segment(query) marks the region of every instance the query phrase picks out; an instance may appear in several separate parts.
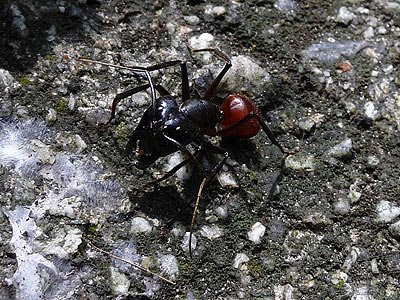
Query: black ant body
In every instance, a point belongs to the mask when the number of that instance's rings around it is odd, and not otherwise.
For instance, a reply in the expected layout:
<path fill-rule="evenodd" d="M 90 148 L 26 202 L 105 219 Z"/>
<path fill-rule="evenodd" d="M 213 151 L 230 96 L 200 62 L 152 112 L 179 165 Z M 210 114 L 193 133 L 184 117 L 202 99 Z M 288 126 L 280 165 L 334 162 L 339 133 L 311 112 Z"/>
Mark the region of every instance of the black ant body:
<path fill-rule="evenodd" d="M 164 157 L 180 150 L 188 157 L 169 171 L 163 176 L 146 184 L 146 186 L 167 179 L 190 161 L 194 162 L 204 177 L 198 193 L 190 231 L 189 248 L 191 254 L 191 234 L 199 199 L 202 191 L 206 184 L 212 180 L 224 164 L 228 157 L 228 153 L 222 148 L 212 144 L 204 139 L 204 135 L 241 138 L 250 138 L 254 136 L 262 129 L 274 145 L 278 147 L 283 154 L 287 153 L 277 141 L 269 128 L 262 120 L 255 104 L 249 99 L 240 95 L 229 95 L 220 106 L 210 101 L 222 79 L 232 65 L 228 56 L 217 49 L 206 49 L 192 50 L 193 52 L 210 51 L 226 63 L 223 68 L 200 99 L 191 99 L 186 62 L 178 60 L 157 64 L 149 67 L 119 66 L 83 59 L 79 61 L 94 63 L 144 73 L 150 83 L 125 91 L 117 95 L 112 104 L 112 110 L 109 122 L 114 118 L 118 103 L 123 99 L 150 88 L 151 96 L 151 105 L 147 108 L 129 140 L 126 147 L 127 154 L 132 154 L 138 147 L 138 161 L 135 166 L 140 169 L 145 169 L 161 157 Z M 153 82 L 149 72 L 166 68 L 175 65 L 181 65 L 182 97 L 180 106 L 175 96 L 171 96 L 165 88 Z M 197 154 L 201 151 L 205 151 L 223 155 L 225 157 L 207 174 L 197 158 Z M 194 144 L 197 149 L 193 154 L 185 147 L 190 144 Z M 156 98 L 156 91 L 160 94 L 160 98 Z"/>

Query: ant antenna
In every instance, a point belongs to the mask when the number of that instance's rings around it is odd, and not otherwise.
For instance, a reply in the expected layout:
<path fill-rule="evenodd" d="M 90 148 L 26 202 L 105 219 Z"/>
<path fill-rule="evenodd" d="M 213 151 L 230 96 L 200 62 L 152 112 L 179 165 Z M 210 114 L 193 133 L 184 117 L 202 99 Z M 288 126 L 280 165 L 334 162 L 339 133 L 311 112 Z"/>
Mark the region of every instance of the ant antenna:
<path fill-rule="evenodd" d="M 151 103 L 153 110 L 152 112 L 153 116 L 152 121 L 150 124 L 150 128 L 153 128 L 154 124 L 154 117 L 156 113 L 156 108 L 155 104 L 156 94 L 153 79 L 151 78 L 149 70 L 146 69 L 146 67 L 137 67 L 139 66 L 131 67 L 122 65 L 118 65 L 102 62 L 97 61 L 84 58 L 77 58 L 76 60 L 86 63 L 90 63 L 97 64 L 110 67 L 122 69 L 140 73 L 145 73 L 146 76 L 149 82 L 150 87 L 151 99 Z"/>

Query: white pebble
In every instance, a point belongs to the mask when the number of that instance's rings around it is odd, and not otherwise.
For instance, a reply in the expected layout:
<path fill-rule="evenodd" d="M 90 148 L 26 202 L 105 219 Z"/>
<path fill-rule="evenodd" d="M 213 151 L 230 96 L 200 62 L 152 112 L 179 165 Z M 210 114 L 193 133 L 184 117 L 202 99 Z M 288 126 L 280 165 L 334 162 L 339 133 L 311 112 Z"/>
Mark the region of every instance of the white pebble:
<path fill-rule="evenodd" d="M 223 233 L 221 228 L 220 228 L 216 225 L 210 225 L 212 226 L 204 225 L 200 227 L 200 234 L 207 238 L 211 240 L 214 239 L 221 237 Z"/>
<path fill-rule="evenodd" d="M 228 211 L 226 206 L 220 206 L 215 209 L 215 212 L 218 217 L 223 219 L 227 217 L 228 215 Z"/>
<path fill-rule="evenodd" d="M 46 116 L 46 121 L 50 123 L 52 123 L 56 121 L 57 119 L 57 114 L 56 110 L 55 110 L 52 108 L 51 107 L 48 111 L 47 115 Z"/>
<path fill-rule="evenodd" d="M 217 175 L 217 179 L 221 186 L 221 187 L 226 188 L 238 188 L 238 185 L 234 177 L 231 173 L 227 172 L 222 172 Z"/>
<path fill-rule="evenodd" d="M 173 255 L 168 254 L 166 255 L 160 254 L 159 257 L 159 261 L 160 267 L 162 274 L 166 274 L 174 281 L 179 274 L 179 272 L 178 263 L 176 257 Z"/>
<path fill-rule="evenodd" d="M 392 235 L 398 238 L 400 238 L 400 221 L 398 221 L 389 226 L 389 230 Z"/>
<path fill-rule="evenodd" d="M 119 272 L 116 268 L 112 267 L 110 267 L 111 287 L 112 292 L 116 295 L 125 294 L 127 294 L 130 286 L 130 281 L 127 277 L 127 276 L 122 273 Z"/>
<path fill-rule="evenodd" d="M 134 217 L 131 222 L 131 225 L 130 232 L 134 234 L 144 233 L 146 234 L 151 232 L 153 228 L 149 221 L 141 217 Z"/>
<path fill-rule="evenodd" d="M 258 244 L 261 242 L 261 238 L 264 236 L 266 228 L 264 225 L 259 222 L 256 222 L 251 228 L 249 232 L 247 233 L 248 237 L 248 239 L 256 244 Z"/>
<path fill-rule="evenodd" d="M 352 12 L 351 13 L 347 7 L 340 7 L 338 11 L 338 13 L 336 17 L 336 21 L 339 23 L 345 24 L 346 25 L 350 23 L 355 17 L 355 16 Z"/>
<path fill-rule="evenodd" d="M 376 156 L 372 155 L 371 155 L 367 157 L 367 163 L 369 167 L 376 167 L 380 162 L 380 161 Z"/>
<path fill-rule="evenodd" d="M 303 118 L 299 120 L 298 125 L 300 129 L 304 131 L 309 132 L 313 129 L 316 124 L 312 119 L 308 118 Z"/>
<path fill-rule="evenodd" d="M 212 8 L 212 14 L 218 16 L 223 15 L 226 11 L 225 7 L 223 6 L 216 6 Z"/>
<path fill-rule="evenodd" d="M 340 215 L 344 215 L 348 213 L 349 213 L 350 209 L 350 202 L 348 198 L 341 197 L 343 198 L 339 198 L 337 202 L 334 205 L 334 209 L 335 213 L 339 214 Z"/>
<path fill-rule="evenodd" d="M 334 146 L 328 150 L 328 154 L 334 157 L 339 158 L 344 158 L 351 154 L 352 144 L 352 140 L 348 138 L 349 139 L 346 139 L 342 142 Z"/>
<path fill-rule="evenodd" d="M 80 135 L 76 134 L 75 133 L 74 139 L 74 143 L 76 147 L 78 152 L 82 152 L 83 150 L 87 148 L 87 145 L 81 137 Z"/>
<path fill-rule="evenodd" d="M 340 284 L 346 283 L 348 278 L 348 276 L 345 272 L 338 270 L 333 274 L 331 276 L 331 283 L 335 285 L 336 286 Z"/>
<path fill-rule="evenodd" d="M 370 25 L 363 33 L 363 35 L 365 39 L 369 39 L 373 37 L 374 37 L 374 30 Z"/>
<path fill-rule="evenodd" d="M 233 264 L 234 269 L 235 268 L 239 268 L 240 265 L 244 263 L 249 261 L 249 257 L 245 254 L 243 253 L 239 253 L 235 256 Z"/>
<path fill-rule="evenodd" d="M 193 15 L 189 16 L 184 16 L 184 20 L 190 25 L 195 25 L 199 24 L 200 20 L 199 17 L 195 16 L 196 15 Z"/>
<path fill-rule="evenodd" d="M 312 171 L 315 169 L 314 164 L 314 156 L 312 155 L 298 154 L 294 155 L 289 155 L 285 160 L 285 166 L 286 168 L 298 171 Z"/>
<path fill-rule="evenodd" d="M 212 42 L 214 41 L 214 36 L 208 33 L 203 33 L 199 36 L 190 38 L 189 42 L 191 47 L 194 49 L 199 49 L 208 48 L 212 46 Z"/>
<path fill-rule="evenodd" d="M 379 116 L 380 115 L 378 110 L 375 107 L 375 105 L 373 101 L 369 101 L 365 103 L 364 108 L 365 115 L 370 119 L 372 120 L 376 120 Z"/>
<path fill-rule="evenodd" d="M 382 222 L 387 223 L 391 221 L 400 215 L 400 207 L 388 201 L 382 200 L 377 206 L 377 211 L 378 215 L 377 217 L 378 221 Z"/>
<path fill-rule="evenodd" d="M 182 245 L 181 243 L 181 247 L 185 252 L 189 252 L 189 241 L 190 233 L 188 232 L 186 232 L 183 238 Z M 197 239 L 194 233 L 192 235 L 191 244 L 191 248 L 193 252 L 196 249 L 197 245 Z"/>
<path fill-rule="evenodd" d="M 0 90 L 4 89 L 7 87 L 11 86 L 15 81 L 14 77 L 11 75 L 9 71 L 4 69 L 0 69 Z"/>

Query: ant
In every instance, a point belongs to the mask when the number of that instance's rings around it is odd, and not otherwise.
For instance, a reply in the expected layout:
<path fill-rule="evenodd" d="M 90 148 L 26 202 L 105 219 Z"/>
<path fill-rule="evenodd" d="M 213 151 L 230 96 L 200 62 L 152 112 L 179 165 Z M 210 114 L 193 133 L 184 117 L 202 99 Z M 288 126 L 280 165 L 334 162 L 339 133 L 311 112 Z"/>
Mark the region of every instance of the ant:
<path fill-rule="evenodd" d="M 128 156 L 138 148 L 138 160 L 135 166 L 139 169 L 144 170 L 160 158 L 181 150 L 186 155 L 185 159 L 161 177 L 149 182 L 143 186 L 151 185 L 167 179 L 188 163 L 193 162 L 204 176 L 198 192 L 190 228 L 189 245 L 190 256 L 192 256 L 191 245 L 192 231 L 199 201 L 203 189 L 218 173 L 228 158 L 228 152 L 204 139 L 204 135 L 247 139 L 253 137 L 262 129 L 274 145 L 278 147 L 283 154 L 290 154 L 277 141 L 272 132 L 262 119 L 259 111 L 254 102 L 242 95 L 234 94 L 227 97 L 220 106 L 212 102 L 211 100 L 221 81 L 232 65 L 230 58 L 223 52 L 215 48 L 195 49 L 188 49 L 192 52 L 206 51 L 211 52 L 225 63 L 224 67 L 206 90 L 203 96 L 195 99 L 190 97 L 190 89 L 186 61 L 176 60 L 165 62 L 146 67 L 116 65 L 79 58 L 80 62 L 93 63 L 128 70 L 139 73 L 145 73 L 148 83 L 117 94 L 112 104 L 111 116 L 107 124 L 109 124 L 115 116 L 117 105 L 123 99 L 150 88 L 151 104 L 145 111 L 137 126 L 130 137 L 126 147 L 126 152 Z M 162 86 L 153 82 L 149 72 L 175 66 L 180 65 L 181 73 L 181 103 L 178 104 L 177 97 L 173 96 Z M 200 151 L 204 151 L 223 155 L 223 159 L 209 172 L 204 169 L 197 158 Z M 194 145 L 196 150 L 193 154 L 186 147 L 190 144 Z M 156 90 L 161 96 L 156 98 Z"/>

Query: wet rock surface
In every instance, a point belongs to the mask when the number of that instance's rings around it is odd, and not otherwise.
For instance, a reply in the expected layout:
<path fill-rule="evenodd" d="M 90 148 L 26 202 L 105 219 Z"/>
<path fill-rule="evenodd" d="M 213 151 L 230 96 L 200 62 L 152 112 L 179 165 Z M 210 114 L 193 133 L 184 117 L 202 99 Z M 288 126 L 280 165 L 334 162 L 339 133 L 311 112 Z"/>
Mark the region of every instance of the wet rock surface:
<path fill-rule="evenodd" d="M 0 299 L 317 299 L 397 299 L 400 294 L 399 272 L 400 164 L 399 22 L 400 5 L 399 1 L 218 1 L 208 4 L 202 1 L 73 1 L 31 1 L 5 0 L 0 5 L 0 166 Z M 114 119 L 109 126 L 102 126 L 110 117 L 110 106 L 117 93 L 147 82 L 144 76 L 124 70 L 79 62 L 79 57 L 115 64 L 144 66 L 177 59 L 186 60 L 194 93 L 203 94 L 224 64 L 209 52 L 189 53 L 187 45 L 193 48 L 216 47 L 229 54 L 234 65 L 216 94 L 215 101 L 220 103 L 228 94 L 241 93 L 252 98 L 281 145 L 294 152 L 286 157 L 261 133 L 249 141 L 209 139 L 229 151 L 229 158 L 217 178 L 207 186 L 201 199 L 192 237 L 192 259 L 189 254 L 189 230 L 195 197 L 201 181 L 195 166 L 188 164 L 179 174 L 155 186 L 140 188 L 148 181 L 159 177 L 186 157 L 177 154 L 161 159 L 142 172 L 134 167 L 135 155 L 130 159 L 124 155 L 125 144 L 151 100 L 147 90 L 119 102 Z M 152 72 L 154 80 L 179 98 L 181 91 L 179 67 Z M 201 158 L 201 162 L 208 171 L 222 158 L 210 153 Z M 134 266 L 148 269 L 176 283 L 171 284 Z M 102 249 L 133 264 L 106 255 L 97 248 Z"/>

